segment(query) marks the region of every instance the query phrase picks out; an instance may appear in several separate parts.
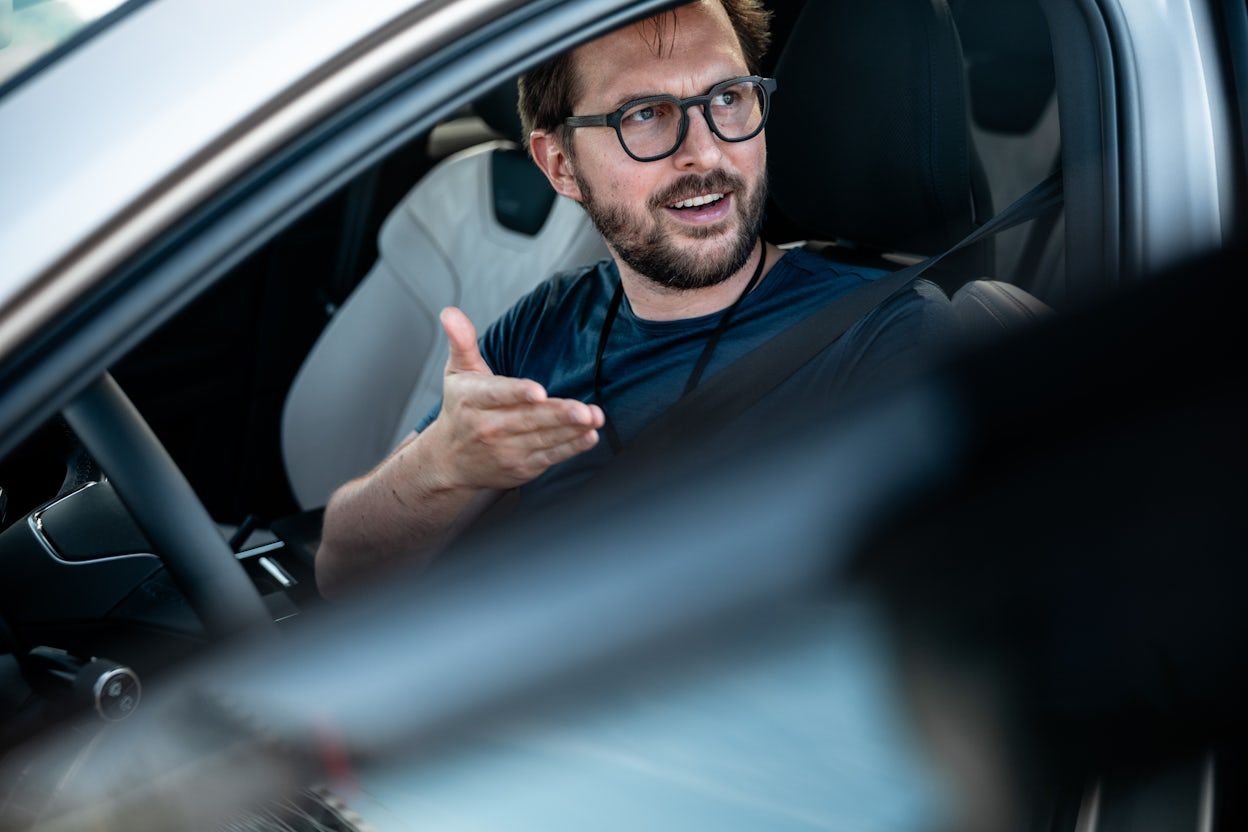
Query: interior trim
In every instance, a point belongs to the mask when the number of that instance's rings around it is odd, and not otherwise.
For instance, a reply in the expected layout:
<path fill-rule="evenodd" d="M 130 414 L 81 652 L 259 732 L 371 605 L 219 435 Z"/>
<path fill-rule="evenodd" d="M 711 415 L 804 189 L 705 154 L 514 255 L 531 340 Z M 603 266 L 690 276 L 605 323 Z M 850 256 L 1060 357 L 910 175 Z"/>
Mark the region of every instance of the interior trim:
<path fill-rule="evenodd" d="M 1118 0 L 1096 0 L 1110 44 L 1110 53 L 1104 57 L 1112 63 L 1107 78 L 1113 81 L 1116 144 L 1105 148 L 1107 154 L 1115 151 L 1118 170 L 1116 197 L 1118 218 L 1116 283 L 1127 283 L 1141 274 L 1144 260 L 1144 248 L 1141 233 L 1145 226 L 1142 181 L 1144 165 L 1140 138 L 1144 127 L 1139 107 L 1140 91 L 1134 50 L 1130 47 L 1127 21 Z M 1107 246 L 1114 242 L 1106 239 Z"/>
<path fill-rule="evenodd" d="M 159 560 L 153 553 L 130 553 L 77 561 L 64 558 L 44 531 L 42 520 L 43 514 L 49 509 L 63 501 L 68 500 L 91 487 L 98 485 L 98 481 L 89 481 L 79 488 L 38 508 L 27 517 L 27 524 L 33 536 L 45 551 L 59 564 L 67 566 L 85 566 L 111 561 L 138 559 L 150 559 L 159 564 Z"/>
<path fill-rule="evenodd" d="M 1074 832 L 1097 832 L 1099 825 L 1099 819 L 1102 787 L 1102 783 L 1098 780 L 1092 784 L 1085 790 L 1079 809 L 1075 825 Z"/>
<path fill-rule="evenodd" d="M 1202 766 L 1197 824 L 1197 832 L 1213 832 L 1216 813 L 1216 762 L 1214 754 L 1211 750 L 1207 755 Z"/>
<path fill-rule="evenodd" d="M 1098 0 L 1039 0 L 1049 26 L 1054 55 L 1056 87 L 1061 124 L 1067 283 L 1070 302 L 1081 302 L 1115 288 L 1121 264 L 1121 183 L 1117 88 L 1111 40 Z"/>

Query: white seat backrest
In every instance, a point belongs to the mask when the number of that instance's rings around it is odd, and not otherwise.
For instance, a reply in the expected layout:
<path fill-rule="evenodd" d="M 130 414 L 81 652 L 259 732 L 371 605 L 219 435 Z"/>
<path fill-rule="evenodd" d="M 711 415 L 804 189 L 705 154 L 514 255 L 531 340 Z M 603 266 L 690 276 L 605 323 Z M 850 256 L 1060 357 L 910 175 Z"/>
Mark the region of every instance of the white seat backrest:
<path fill-rule="evenodd" d="M 388 217 L 379 236 L 379 260 L 331 320 L 303 364 L 285 401 L 282 426 L 282 444 L 287 473 L 296 499 L 304 509 L 322 506 L 336 487 L 370 469 L 407 435 L 439 400 L 447 347 L 436 316 L 447 305 L 459 306 L 482 331 L 517 300 L 554 272 L 586 265 L 607 256 L 607 250 L 583 210 L 575 202 L 559 196 L 540 230 L 532 236 L 507 229 L 495 220 L 490 155 L 514 144 L 494 141 L 465 151 L 440 163 L 413 188 Z"/>

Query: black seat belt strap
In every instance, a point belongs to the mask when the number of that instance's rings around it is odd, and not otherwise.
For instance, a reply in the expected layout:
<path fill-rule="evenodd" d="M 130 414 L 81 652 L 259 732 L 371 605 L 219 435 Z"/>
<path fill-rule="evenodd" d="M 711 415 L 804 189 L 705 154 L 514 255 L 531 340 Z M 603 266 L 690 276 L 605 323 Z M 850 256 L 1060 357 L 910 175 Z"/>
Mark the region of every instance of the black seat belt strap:
<path fill-rule="evenodd" d="M 625 448 L 652 451 L 680 444 L 705 432 L 707 415 L 712 415 L 720 425 L 741 414 L 801 369 L 875 308 L 910 286 L 917 278 L 946 257 L 970 245 L 1032 219 L 1062 203 L 1062 174 L 1060 169 L 946 251 L 886 276 L 830 303 L 741 358 L 683 398 L 653 421 Z"/>

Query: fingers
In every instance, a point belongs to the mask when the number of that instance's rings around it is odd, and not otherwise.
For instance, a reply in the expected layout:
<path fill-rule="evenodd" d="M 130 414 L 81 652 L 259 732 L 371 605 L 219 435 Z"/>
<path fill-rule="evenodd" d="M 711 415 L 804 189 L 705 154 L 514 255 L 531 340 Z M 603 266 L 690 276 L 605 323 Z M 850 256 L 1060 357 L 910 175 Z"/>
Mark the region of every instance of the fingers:
<path fill-rule="evenodd" d="M 540 448 L 533 451 L 530 458 L 532 464 L 545 468 L 558 464 L 594 447 L 599 440 L 599 433 L 595 430 L 586 432 L 566 442 L 547 448 Z"/>
<path fill-rule="evenodd" d="M 597 429 L 604 425 L 605 417 L 601 408 L 574 400 L 554 399 L 542 402 L 479 410 L 472 417 L 470 430 L 466 437 L 474 451 L 486 449 L 506 469 L 513 472 L 530 471 L 522 480 L 535 476 L 554 462 L 541 462 L 545 459 L 561 460 L 597 444 Z"/>
<path fill-rule="evenodd" d="M 447 336 L 449 345 L 449 355 L 446 370 L 447 374 L 470 372 L 493 374 L 479 352 L 476 330 L 470 319 L 457 307 L 447 307 L 440 313 L 440 322 Z"/>
<path fill-rule="evenodd" d="M 523 434 L 567 427 L 582 431 L 602 427 L 604 420 L 600 409 L 574 400 L 554 399 L 532 405 L 501 408 L 490 415 L 492 425 L 499 433 Z"/>
<path fill-rule="evenodd" d="M 586 404 L 574 399 L 548 399 L 546 390 L 535 381 L 498 376 L 484 376 L 477 374 L 459 374 L 446 380 L 445 396 L 459 405 L 482 410 L 502 410 L 498 427 L 509 432 L 520 433 L 563 425 L 580 425 L 587 428 L 600 428 L 605 422 L 605 414 L 598 405 Z"/>
<path fill-rule="evenodd" d="M 443 408 L 430 430 L 437 430 L 448 450 L 443 456 L 450 462 L 448 480 L 471 487 L 512 488 L 530 481 L 552 466 L 598 444 L 597 429 L 606 424 L 602 408 L 572 399 L 550 399 L 544 387 L 532 380 L 493 375 L 489 370 L 471 369 L 479 359 L 471 322 L 458 310 L 446 309 L 441 316 L 451 349 L 443 385 Z"/>
<path fill-rule="evenodd" d="M 581 403 L 567 400 L 551 400 L 537 404 L 478 411 L 473 420 L 472 436 L 474 441 L 511 452 L 550 447 L 568 442 L 602 426 L 601 411 L 595 412 Z"/>
<path fill-rule="evenodd" d="M 457 375 L 446 380 L 446 396 L 457 400 L 471 407 L 489 409 L 540 403 L 546 400 L 546 390 L 533 380 L 478 374 L 471 375 Z"/>
<path fill-rule="evenodd" d="M 499 446 L 509 450 L 520 451 L 527 453 L 538 450 L 547 450 L 571 442 L 594 431 L 583 426 L 576 426 L 563 426 L 517 434 L 510 434 L 498 442 Z"/>
<path fill-rule="evenodd" d="M 510 454 L 520 453 L 526 455 L 530 464 L 535 463 L 543 467 L 555 464 L 596 445 L 599 437 L 597 429 L 604 425 L 602 410 L 594 406 L 581 406 L 587 412 L 578 415 L 573 408 L 561 409 L 558 405 L 579 403 L 553 399 L 540 413 L 509 413 L 510 421 L 497 423 L 515 427 L 522 424 L 553 425 L 520 432 L 498 432 L 494 445 Z M 534 422 L 521 422 L 517 419 L 537 416 Z M 589 420 L 579 419 L 575 415 L 587 416 Z"/>

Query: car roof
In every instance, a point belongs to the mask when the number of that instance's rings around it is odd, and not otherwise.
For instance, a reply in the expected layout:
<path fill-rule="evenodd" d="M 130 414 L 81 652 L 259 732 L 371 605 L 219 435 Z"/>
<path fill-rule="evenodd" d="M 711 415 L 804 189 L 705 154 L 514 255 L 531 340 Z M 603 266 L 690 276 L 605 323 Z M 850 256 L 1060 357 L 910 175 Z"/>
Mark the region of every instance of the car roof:
<path fill-rule="evenodd" d="M 260 4 L 239 0 L 217 0 L 210 4 L 184 0 L 163 0 L 141 6 L 8 93 L 0 102 L 0 129 L 4 150 L 0 155 L 0 207 L 6 219 L 0 226 L 0 250 L 5 251 L 5 269 L 0 278 L 0 311 L 71 251 L 108 223 L 141 205 L 162 182 L 261 112 L 335 56 L 413 8 L 455 5 L 403 0 L 362 0 L 348 4 L 322 0 Z"/>

